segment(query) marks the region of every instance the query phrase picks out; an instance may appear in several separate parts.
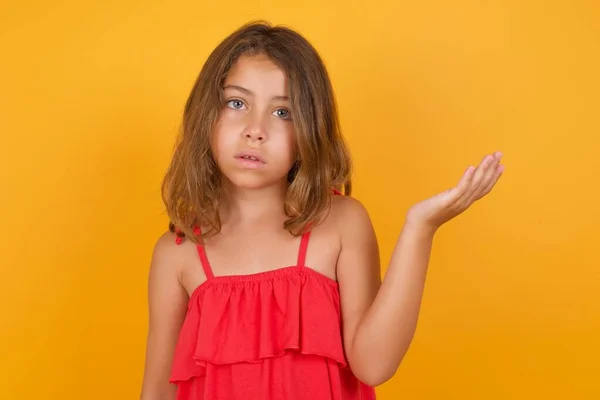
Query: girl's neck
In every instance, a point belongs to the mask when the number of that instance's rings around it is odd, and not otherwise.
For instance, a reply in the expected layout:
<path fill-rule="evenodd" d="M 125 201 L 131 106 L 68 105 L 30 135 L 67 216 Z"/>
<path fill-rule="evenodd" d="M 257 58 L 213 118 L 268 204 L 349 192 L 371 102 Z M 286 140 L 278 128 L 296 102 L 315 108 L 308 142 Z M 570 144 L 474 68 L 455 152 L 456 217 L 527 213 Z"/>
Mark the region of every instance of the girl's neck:
<path fill-rule="evenodd" d="M 275 185 L 268 187 L 257 189 L 247 189 L 236 187 L 232 185 L 227 185 L 224 189 L 224 200 L 220 212 L 223 223 L 229 225 L 263 224 L 269 220 L 279 225 L 285 219 L 284 208 L 284 203 L 286 191 L 286 185 Z"/>

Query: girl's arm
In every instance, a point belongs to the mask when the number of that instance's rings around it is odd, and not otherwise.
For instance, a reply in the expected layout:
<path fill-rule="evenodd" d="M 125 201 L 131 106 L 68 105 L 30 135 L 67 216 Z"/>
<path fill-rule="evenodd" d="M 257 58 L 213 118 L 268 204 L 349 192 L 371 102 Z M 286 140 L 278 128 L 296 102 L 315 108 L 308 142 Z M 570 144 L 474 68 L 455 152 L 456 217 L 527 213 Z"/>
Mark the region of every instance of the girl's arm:
<path fill-rule="evenodd" d="M 179 333 L 187 308 L 188 295 L 180 283 L 180 266 L 183 262 L 181 249 L 176 247 L 175 236 L 170 232 L 164 234 L 158 241 L 153 252 L 149 275 L 148 287 L 149 321 L 145 367 L 141 395 L 141 400 L 170 400 L 175 399 L 175 386 L 169 383 L 170 370 L 175 348 Z"/>
<path fill-rule="evenodd" d="M 348 198 L 340 202 L 339 223 L 342 240 L 342 248 L 338 262 L 338 278 L 340 290 L 344 331 L 344 344 L 349 364 L 356 377 L 368 385 L 377 386 L 393 376 L 411 344 L 416 328 L 434 236 L 440 226 L 464 211 L 474 202 L 490 192 L 502 173 L 504 167 L 498 165 L 501 154 L 485 157 L 477 169 L 470 167 L 465 173 L 458 186 L 417 204 L 410 209 L 390 261 L 383 282 L 379 286 L 379 258 L 374 231 L 367 212 L 358 201 Z"/>
<path fill-rule="evenodd" d="M 379 260 L 375 257 L 377 245 L 369 218 L 361 206 L 348 204 L 355 209 L 354 218 L 346 219 L 347 233 L 343 237 L 343 246 L 338 263 L 338 279 L 340 287 L 346 353 L 350 367 L 358 379 L 371 386 L 378 386 L 393 376 L 410 345 L 414 335 L 422 297 L 425 279 L 433 238 L 433 232 L 405 225 L 400 235 L 382 284 L 376 285 L 380 281 Z"/>

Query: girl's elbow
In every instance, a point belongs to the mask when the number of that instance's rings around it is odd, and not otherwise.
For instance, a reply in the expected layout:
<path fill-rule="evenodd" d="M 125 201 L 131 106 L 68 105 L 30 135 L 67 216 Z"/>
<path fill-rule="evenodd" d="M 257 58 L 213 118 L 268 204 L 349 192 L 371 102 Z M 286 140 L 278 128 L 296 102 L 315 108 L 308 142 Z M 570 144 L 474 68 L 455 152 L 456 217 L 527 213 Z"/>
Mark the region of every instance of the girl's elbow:
<path fill-rule="evenodd" d="M 376 387 L 390 380 L 395 374 L 399 365 L 390 365 L 386 366 L 381 364 L 376 366 L 366 364 L 362 364 L 360 367 L 356 366 L 351 366 L 353 373 L 358 380 L 371 387 Z"/>
<path fill-rule="evenodd" d="M 381 385 L 391 379 L 394 375 L 396 371 L 383 371 L 381 372 L 364 373 L 356 376 L 357 379 L 366 385 L 372 387 L 376 387 Z"/>
<path fill-rule="evenodd" d="M 406 351 L 399 352 L 394 354 L 389 351 L 385 352 L 369 350 L 360 352 L 354 351 L 348 353 L 348 360 L 350 368 L 357 379 L 367 385 L 373 387 L 379 386 L 393 378 L 404 358 Z"/>

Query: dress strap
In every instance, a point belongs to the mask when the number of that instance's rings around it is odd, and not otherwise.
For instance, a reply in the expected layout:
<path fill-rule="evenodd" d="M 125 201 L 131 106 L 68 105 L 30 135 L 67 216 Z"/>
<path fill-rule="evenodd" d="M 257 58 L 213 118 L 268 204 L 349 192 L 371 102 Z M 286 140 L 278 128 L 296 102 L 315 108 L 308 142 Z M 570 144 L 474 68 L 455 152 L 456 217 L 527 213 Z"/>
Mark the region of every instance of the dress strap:
<path fill-rule="evenodd" d="M 197 244 L 197 249 L 201 264 L 207 280 L 214 278 L 214 275 L 207 256 L 205 249 L 201 243 Z M 199 227 L 195 227 L 194 232 L 196 235 L 200 235 L 201 231 Z"/>
<path fill-rule="evenodd" d="M 303 234 L 301 240 L 298 256 L 297 266 L 302 267 L 306 266 L 305 265 L 306 255 L 308 247 L 309 240 L 311 232 L 309 229 L 308 231 Z M 336 195 L 343 195 L 342 193 L 334 188 L 333 187 L 332 192 Z"/>
<path fill-rule="evenodd" d="M 311 231 L 309 230 L 302 235 L 301 240 L 298 256 L 297 266 L 302 267 L 306 266 L 305 265 L 306 256 L 310 235 Z"/>

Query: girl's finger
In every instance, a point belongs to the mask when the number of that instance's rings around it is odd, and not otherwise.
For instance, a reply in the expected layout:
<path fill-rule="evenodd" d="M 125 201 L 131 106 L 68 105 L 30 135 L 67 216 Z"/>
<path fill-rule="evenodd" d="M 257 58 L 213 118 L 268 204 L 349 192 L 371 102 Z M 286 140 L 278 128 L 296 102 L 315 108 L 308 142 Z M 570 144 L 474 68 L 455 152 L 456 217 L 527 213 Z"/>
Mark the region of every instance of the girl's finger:
<path fill-rule="evenodd" d="M 469 189 L 469 193 L 468 197 L 470 198 L 477 189 L 481 185 L 483 177 L 494 159 L 493 156 L 487 155 L 482 159 L 479 165 L 474 174 L 473 179 L 471 183 L 471 187 Z"/>
<path fill-rule="evenodd" d="M 500 162 L 502 155 L 500 152 L 496 152 L 493 156 L 486 169 L 477 188 L 475 190 L 471 195 L 468 202 L 472 202 L 482 197 L 484 192 L 488 187 L 493 180 L 496 175 L 499 162 Z"/>
<path fill-rule="evenodd" d="M 458 201 L 462 198 L 468 195 L 468 191 L 472 181 L 475 167 L 469 166 L 465 171 L 459 182 L 456 187 L 449 190 L 449 199 L 448 204 L 454 203 Z"/>
<path fill-rule="evenodd" d="M 474 201 L 478 200 L 489 193 L 495 185 L 499 179 L 501 177 L 504 170 L 504 165 L 498 165 L 495 170 L 495 172 L 493 176 L 490 180 L 490 181 L 480 194 L 474 200 Z"/>
<path fill-rule="evenodd" d="M 462 177 L 457 186 L 458 191 L 461 195 L 464 194 L 471 185 L 474 176 L 475 168 L 476 167 L 470 166 L 465 170 L 465 171 Z"/>

